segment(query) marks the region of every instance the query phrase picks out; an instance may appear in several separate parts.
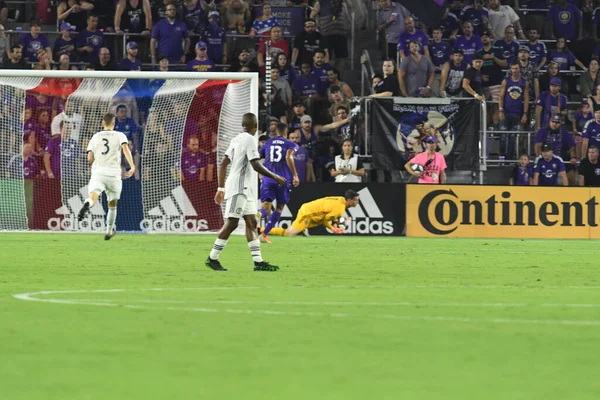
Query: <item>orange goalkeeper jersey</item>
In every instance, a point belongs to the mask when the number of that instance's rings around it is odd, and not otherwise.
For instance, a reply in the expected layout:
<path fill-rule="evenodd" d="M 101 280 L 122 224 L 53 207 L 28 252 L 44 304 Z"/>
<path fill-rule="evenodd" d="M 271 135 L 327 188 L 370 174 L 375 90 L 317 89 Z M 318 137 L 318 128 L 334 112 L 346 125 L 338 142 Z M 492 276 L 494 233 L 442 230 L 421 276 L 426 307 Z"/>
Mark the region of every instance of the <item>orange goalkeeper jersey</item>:
<path fill-rule="evenodd" d="M 300 209 L 298 215 L 312 220 L 313 221 L 332 221 L 340 217 L 344 214 L 346 207 L 346 201 L 344 197 L 340 196 L 336 196 L 332 197 L 327 197 L 315 200 L 311 202 L 303 204 Z"/>

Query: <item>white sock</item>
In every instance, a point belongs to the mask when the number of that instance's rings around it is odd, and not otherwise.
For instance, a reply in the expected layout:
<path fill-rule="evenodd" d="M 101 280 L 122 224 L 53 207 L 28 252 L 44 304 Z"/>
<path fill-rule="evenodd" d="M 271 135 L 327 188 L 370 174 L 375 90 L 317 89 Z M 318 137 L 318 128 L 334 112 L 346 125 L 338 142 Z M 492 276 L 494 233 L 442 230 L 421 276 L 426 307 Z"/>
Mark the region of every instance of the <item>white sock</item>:
<path fill-rule="evenodd" d="M 109 207 L 108 209 L 107 220 L 106 224 L 107 224 L 106 230 L 106 234 L 108 235 L 112 234 L 117 214 L 117 210 L 116 207 L 114 208 Z"/>
<path fill-rule="evenodd" d="M 220 253 L 224 248 L 227 243 L 227 240 L 217 238 L 214 243 L 211 251 L 209 257 L 214 260 L 218 260 Z"/>
<path fill-rule="evenodd" d="M 84 203 L 86 203 L 90 206 L 88 207 L 92 207 L 93 204 L 91 203 L 93 203 L 91 199 L 89 198 L 87 198 Z"/>
<path fill-rule="evenodd" d="M 252 258 L 254 262 L 262 262 L 263 260 L 261 254 L 260 247 L 260 243 L 259 239 L 255 239 L 254 241 L 248 242 L 248 244 Z"/>

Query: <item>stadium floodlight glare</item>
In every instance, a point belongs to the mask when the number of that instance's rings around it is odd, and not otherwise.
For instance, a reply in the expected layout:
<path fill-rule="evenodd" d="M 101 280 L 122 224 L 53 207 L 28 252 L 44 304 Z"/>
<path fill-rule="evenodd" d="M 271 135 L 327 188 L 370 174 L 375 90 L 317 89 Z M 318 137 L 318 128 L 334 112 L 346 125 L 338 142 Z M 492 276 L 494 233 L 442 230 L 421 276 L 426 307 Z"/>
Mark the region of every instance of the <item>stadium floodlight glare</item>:
<path fill-rule="evenodd" d="M 119 231 L 182 233 L 217 231 L 223 223 L 222 211 L 213 201 L 217 186 L 216 174 L 221 160 L 232 138 L 241 132 L 242 115 L 251 112 L 259 117 L 259 78 L 257 73 L 128 71 L 0 70 L 0 230 L 27 230 L 102 231 L 105 209 L 99 204 L 91 210 L 86 220 L 76 222 L 76 214 L 85 198 L 90 172 L 86 159 L 87 142 L 100 128 L 102 116 L 109 111 L 118 115 L 115 129 L 128 135 L 138 169 L 136 176 L 125 181 L 117 224 Z M 48 172 L 59 172 L 53 180 Z"/>

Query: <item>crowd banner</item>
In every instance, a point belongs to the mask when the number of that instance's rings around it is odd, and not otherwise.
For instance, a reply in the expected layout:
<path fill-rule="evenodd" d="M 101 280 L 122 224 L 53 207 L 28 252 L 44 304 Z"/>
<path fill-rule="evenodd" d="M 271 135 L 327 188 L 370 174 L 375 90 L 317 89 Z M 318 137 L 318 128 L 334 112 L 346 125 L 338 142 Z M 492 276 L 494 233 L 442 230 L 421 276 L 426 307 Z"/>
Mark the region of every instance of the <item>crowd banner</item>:
<path fill-rule="evenodd" d="M 272 6 L 272 15 L 279 20 L 284 35 L 291 35 L 295 36 L 303 30 L 304 22 L 304 15 L 305 9 L 302 7 L 282 7 Z M 262 16 L 262 5 L 256 5 L 254 9 L 255 18 Z"/>
<path fill-rule="evenodd" d="M 578 187 L 541 187 L 454 185 L 407 185 L 406 211 L 407 217 L 407 236 L 429 237 L 512 238 L 547 238 L 580 239 L 600 238 L 599 225 L 599 213 L 600 189 Z"/>
<path fill-rule="evenodd" d="M 423 140 L 428 136 L 433 135 L 437 137 L 439 145 L 439 150 L 446 158 L 447 165 L 450 170 L 476 170 L 478 161 L 479 126 L 480 106 L 478 101 L 446 99 L 414 99 L 410 100 L 402 98 L 386 99 L 380 99 L 374 98 L 369 118 L 371 123 L 371 151 L 373 155 L 373 166 L 378 169 L 391 170 L 404 170 L 404 164 L 416 154 L 425 150 Z"/>
<path fill-rule="evenodd" d="M 347 210 L 346 216 L 350 217 L 350 225 L 344 234 L 348 235 L 369 236 L 401 236 L 405 225 L 405 184 L 391 184 L 375 183 L 363 184 L 355 183 L 351 184 L 335 183 L 316 183 L 314 184 L 305 184 L 293 189 L 289 204 L 285 206 L 278 226 L 284 228 L 290 227 L 296 216 L 299 209 L 303 204 L 323 197 L 334 196 L 343 196 L 346 190 L 351 189 L 359 192 L 360 200 L 358 205 Z M 310 235 L 335 235 L 323 227 L 317 227 L 310 230 Z"/>

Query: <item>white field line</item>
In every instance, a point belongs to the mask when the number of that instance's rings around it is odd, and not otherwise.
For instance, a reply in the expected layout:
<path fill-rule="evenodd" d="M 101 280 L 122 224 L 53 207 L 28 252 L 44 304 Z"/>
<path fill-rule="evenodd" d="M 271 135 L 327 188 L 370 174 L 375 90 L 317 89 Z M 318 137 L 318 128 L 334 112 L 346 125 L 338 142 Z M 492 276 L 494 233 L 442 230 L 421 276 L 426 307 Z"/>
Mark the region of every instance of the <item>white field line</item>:
<path fill-rule="evenodd" d="M 306 312 L 302 311 L 298 312 L 292 311 L 243 309 L 224 309 L 200 307 L 163 307 L 127 304 L 123 305 L 117 302 L 101 301 L 94 299 L 85 300 L 79 299 L 52 299 L 35 297 L 42 295 L 73 293 L 104 293 L 127 292 L 129 289 L 106 289 L 102 290 L 81 290 L 32 292 L 12 295 L 18 299 L 32 301 L 78 305 L 106 306 L 110 307 L 121 306 L 132 309 L 146 309 L 216 313 L 249 314 L 287 316 L 321 317 L 340 318 L 364 317 L 364 315 L 345 313 Z M 381 319 L 393 319 L 411 321 L 427 321 L 473 323 L 512 324 L 577 326 L 600 326 L 600 320 L 552 320 L 497 318 L 477 318 L 453 316 L 431 316 L 384 314 L 371 314 L 366 317 Z M 189 288 L 185 290 L 209 290 L 214 289 L 225 290 L 245 289 L 250 288 L 255 289 L 260 287 L 223 287 L 219 288 Z M 179 291 L 175 288 L 153 288 L 151 289 L 133 289 L 137 291 Z M 553 303 L 549 303 L 542 306 L 596 306 L 588 304 L 576 304 L 564 305 Z M 338 304 L 364 304 L 353 302 L 322 302 Z M 507 304 L 522 304 L 520 303 L 479 303 L 480 305 Z M 302 302 L 311 305 L 322 304 L 318 302 Z M 477 302 L 473 304 L 464 303 L 453 303 L 476 306 Z M 294 302 L 280 302 L 284 304 L 299 304 Z M 252 304 L 246 302 L 232 304 Z M 400 305 L 409 303 L 394 303 Z M 374 304 L 386 304 L 384 303 L 370 303 Z M 434 303 L 438 304 L 448 304 L 446 303 Z"/>

